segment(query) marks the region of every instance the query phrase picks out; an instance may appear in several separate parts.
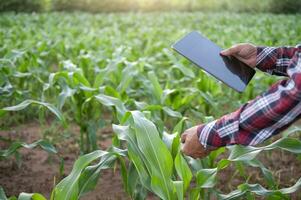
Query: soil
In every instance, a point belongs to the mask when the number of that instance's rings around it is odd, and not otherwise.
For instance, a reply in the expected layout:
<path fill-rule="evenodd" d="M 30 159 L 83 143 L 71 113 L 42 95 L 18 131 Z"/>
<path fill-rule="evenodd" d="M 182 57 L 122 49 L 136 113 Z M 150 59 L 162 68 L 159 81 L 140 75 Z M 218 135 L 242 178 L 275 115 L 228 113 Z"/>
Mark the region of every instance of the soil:
<path fill-rule="evenodd" d="M 39 148 L 32 150 L 22 148 L 20 151 L 21 157 L 21 165 L 19 166 L 16 160 L 13 156 L 4 160 L 0 160 L 0 186 L 2 186 L 7 196 L 17 195 L 22 192 L 30 193 L 35 192 L 43 194 L 49 200 L 50 193 L 53 188 L 54 183 L 70 173 L 74 162 L 79 155 L 79 148 L 78 143 L 75 138 L 78 138 L 79 129 L 76 125 L 71 126 L 69 132 L 59 135 L 53 133 L 59 130 L 52 131 L 53 127 L 42 127 L 36 122 L 30 122 L 4 131 L 0 131 L 0 136 L 31 143 L 43 137 L 52 138 L 55 145 L 58 151 L 58 154 L 51 155 Z M 294 184 L 301 175 L 301 164 L 294 154 L 292 154 L 278 150 L 274 150 L 269 153 L 260 154 L 259 158 L 268 168 L 272 170 L 274 176 L 277 182 L 281 183 L 280 187 L 288 187 Z M 84 200 L 92 200 L 129 199 L 128 195 L 124 192 L 120 173 L 118 169 L 114 172 L 111 170 L 102 170 L 101 177 L 96 188 L 81 198 Z M 235 189 L 240 184 L 245 182 L 245 178 L 236 173 L 234 167 L 229 167 L 219 173 L 218 180 L 218 187 L 222 192 L 227 193 Z M 111 139 L 112 131 L 110 127 L 107 127 L 97 134 L 103 136 L 98 144 L 100 149 L 106 150 L 111 144 Z M 259 169 L 253 168 L 246 168 L 249 183 L 259 183 L 266 186 Z M 64 159 L 64 176 L 60 178 L 59 171 L 61 161 L 60 157 Z M 295 200 L 301 199 L 300 193 L 301 189 L 290 197 Z M 7 148 L 7 144 L 0 140 L 0 149 Z M 149 195 L 148 199 L 157 199 L 153 195 Z"/>
<path fill-rule="evenodd" d="M 71 136 L 62 143 L 56 143 L 56 147 L 58 151 L 58 155 L 50 155 L 40 148 L 36 148 L 33 150 L 22 148 L 20 152 L 22 156 L 22 160 L 21 167 L 18 167 L 15 157 L 0 161 L 0 184 L 4 189 L 7 196 L 17 195 L 21 192 L 25 192 L 30 193 L 35 192 L 43 194 L 46 198 L 50 198 L 50 193 L 53 188 L 54 182 L 61 178 L 59 174 L 60 161 L 59 156 L 64 159 L 64 176 L 67 176 L 71 170 L 74 162 L 79 155 L 78 149 L 79 149 L 78 145 L 75 139 Z M 112 170 L 103 170 L 101 173 L 101 178 L 95 190 L 89 193 L 82 198 L 84 200 L 96 200 L 125 199 L 129 199 L 127 195 L 123 190 L 122 182 L 120 173 L 117 169 L 114 173 Z M 13 139 L 18 139 L 27 143 L 31 143 L 41 138 L 42 130 L 38 123 L 33 122 L 12 129 L 9 131 L 0 131 L 0 135 L 4 137 L 9 137 Z M 111 145 L 111 141 L 110 137 L 106 137 L 106 139 L 101 141 L 99 144 L 100 149 L 105 149 Z M 79 127 L 74 126 L 70 129 L 76 136 L 79 131 Z M 2 149 L 6 147 L 4 143 L 0 143 L 0 148 Z M 102 134 L 107 135 L 108 131 L 106 128 Z"/>

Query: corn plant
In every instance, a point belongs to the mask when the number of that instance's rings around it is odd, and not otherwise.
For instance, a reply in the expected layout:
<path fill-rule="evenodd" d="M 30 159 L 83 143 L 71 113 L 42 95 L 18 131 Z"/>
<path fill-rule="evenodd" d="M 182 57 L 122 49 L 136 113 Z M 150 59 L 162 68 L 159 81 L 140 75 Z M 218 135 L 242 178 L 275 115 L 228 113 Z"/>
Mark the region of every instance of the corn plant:
<path fill-rule="evenodd" d="M 143 113 L 139 111 L 127 111 L 122 102 L 109 96 L 97 95 L 100 102 L 106 105 L 115 107 L 115 112 L 119 114 L 120 125 L 112 125 L 118 139 L 114 141 L 115 145 L 122 147 L 122 141 L 126 142 L 127 149 L 123 151 L 128 153 L 118 157 L 122 160 L 126 157 L 131 161 L 127 166 L 123 160 L 121 167 L 125 191 L 133 198 L 145 198 L 147 191 L 151 191 L 162 199 L 182 199 L 185 197 L 192 199 L 209 199 L 213 196 L 220 199 L 231 199 L 246 195 L 250 197 L 251 193 L 272 198 L 287 198 L 286 194 L 294 193 L 301 185 L 300 179 L 293 186 L 288 188 L 278 189 L 271 173 L 256 157 L 261 151 L 267 151 L 278 148 L 297 154 L 301 154 L 301 143 L 299 140 L 289 137 L 292 134 L 300 131 L 300 127 L 292 127 L 282 138 L 271 144 L 261 147 L 252 147 L 234 146 L 226 148 L 230 151 L 230 156 L 217 162 L 213 161 L 226 149 L 222 148 L 212 153 L 209 157 L 203 160 L 195 160 L 180 154 L 180 147 L 179 134 L 183 129 L 183 123 L 186 119 L 180 120 L 174 130 L 174 134 L 169 134 L 165 132 L 159 133 L 155 125 L 151 120 L 150 110 Z M 238 189 L 228 194 L 223 194 L 214 189 L 217 179 L 217 173 L 227 167 L 232 163 L 238 163 L 244 166 L 258 167 L 262 172 L 265 180 L 271 189 L 267 189 L 258 184 L 252 184 L 244 183 L 238 186 Z M 195 186 L 191 185 L 191 180 L 195 180 Z M 71 180 L 66 186 L 72 184 Z M 81 193 L 75 192 L 79 197 Z"/>
<path fill-rule="evenodd" d="M 170 151 L 161 139 L 159 133 L 156 128 L 155 125 L 145 118 L 141 112 L 134 111 L 126 114 L 123 120 L 128 121 L 125 126 L 113 126 L 114 130 L 117 134 L 119 139 L 127 141 L 128 145 L 128 152 L 129 158 L 133 163 L 138 175 L 140 184 L 148 190 L 153 192 L 161 198 L 164 199 L 183 199 L 185 193 L 188 187 L 192 177 L 191 172 L 185 160 L 179 152 L 179 136 L 174 136 L 174 142 L 173 139 Z M 171 151 L 175 152 L 173 158 Z M 129 192 L 133 192 L 135 190 L 128 190 Z M 133 193 L 129 194 L 134 197 Z M 132 188 L 137 186 L 133 185 Z"/>
<path fill-rule="evenodd" d="M 273 171 L 263 164 L 256 156 L 277 148 L 300 156 L 300 143 L 290 131 L 279 140 L 261 147 L 251 147 L 235 146 L 223 148 L 213 152 L 206 158 L 199 160 L 192 159 L 181 154 L 180 149 L 180 134 L 187 128 L 198 123 L 205 123 L 226 113 L 231 111 L 257 95 L 278 79 L 258 72 L 244 94 L 238 94 L 191 65 L 188 61 L 176 56 L 169 48 L 172 43 L 190 30 L 199 30 L 219 45 L 225 48 L 239 42 L 249 41 L 259 45 L 275 46 L 284 45 L 296 45 L 300 40 L 300 15 L 283 16 L 266 14 L 198 13 L 155 13 L 139 14 L 135 13 L 119 14 L 54 13 L 32 14 L 21 14 L 5 13 L 0 16 L 0 121 L 1 128 L 7 126 L 38 118 L 42 124 L 44 120 L 55 116 L 65 128 L 74 123 L 80 127 L 79 143 L 81 156 L 77 159 L 71 174 L 58 183 L 52 192 L 52 199 L 77 199 L 94 188 L 100 176 L 99 172 L 103 169 L 120 167 L 124 189 L 131 199 L 145 199 L 150 192 L 162 199 L 233 199 L 237 198 L 254 199 L 257 195 L 272 199 L 286 199 L 300 188 L 300 180 L 291 187 L 281 188 L 273 176 Z M 244 181 L 237 189 L 227 194 L 223 194 L 216 185 L 219 173 L 233 165 L 236 172 L 242 174 Z M 0 138 L 12 146 L 0 151 L 0 159 L 13 155 L 18 156 L 18 148 L 39 146 L 53 153 L 55 149 L 41 140 L 29 145 L 19 141 L 8 141 L 4 138 Z M 106 125 L 113 127 L 112 146 L 105 150 L 98 150 L 97 143 L 99 138 L 97 132 Z M 264 185 L 249 183 L 249 175 L 246 171 L 246 167 L 258 168 L 262 173 Z M 21 193 L 18 198 L 43 199 L 39 194 L 29 194 Z M 230 154 L 219 159 L 225 152 Z M 292 132 L 300 132 L 298 127 Z M 82 28 L 77 24 L 86 24 Z M 4 192 L 0 190 L 2 197 Z"/>
<path fill-rule="evenodd" d="M 6 149 L 1 149 L 0 152 L 0 160 L 8 159 L 10 156 L 14 155 L 14 156 L 16 159 L 18 166 L 21 167 L 22 160 L 21 159 L 21 154 L 19 153 L 19 149 L 21 148 L 32 149 L 38 147 L 39 147 L 46 151 L 46 152 L 54 154 L 58 152 L 57 151 L 53 145 L 47 141 L 43 140 L 39 140 L 30 144 L 27 144 L 23 142 L 11 140 L 4 138 L 0 137 L 0 140 L 6 142 L 4 143 L 8 143 L 9 147 Z"/>
<path fill-rule="evenodd" d="M 128 154 L 129 159 L 133 162 L 139 176 L 140 184 L 144 186 L 147 190 L 151 191 L 162 199 L 183 199 L 185 196 L 191 199 L 209 199 L 213 196 L 222 199 L 231 199 L 236 198 L 250 192 L 264 196 L 272 196 L 275 198 L 287 198 L 285 195 L 296 191 L 301 185 L 300 178 L 293 187 L 282 189 L 277 189 L 271 173 L 256 157 L 261 151 L 266 151 L 278 148 L 297 154 L 301 153 L 301 142 L 297 139 L 285 137 L 269 145 L 261 147 L 249 147 L 237 146 L 229 147 L 230 154 L 228 158 L 212 164 L 209 159 L 215 159 L 219 154 L 223 152 L 223 149 L 214 152 L 205 160 L 199 161 L 183 157 L 179 151 L 180 146 L 178 133 L 170 135 L 164 133 L 160 135 L 157 130 L 155 125 L 142 113 L 138 111 L 134 111 L 125 114 L 123 125 L 114 125 L 113 128 L 119 139 L 127 142 Z M 239 162 L 246 166 L 256 167 L 260 168 L 268 184 L 272 189 L 266 189 L 258 184 L 249 184 L 245 183 L 239 186 L 238 189 L 226 195 L 220 193 L 214 189 L 217 172 L 222 170 L 229 166 L 233 162 Z M 195 177 L 196 187 L 189 186 L 193 176 Z M 297 130 L 293 129 L 288 135 Z M 301 131 L 298 127 L 297 131 Z"/>
<path fill-rule="evenodd" d="M 180 151 L 180 140 L 178 132 L 183 128 L 183 123 L 186 119 L 180 120 L 175 129 L 173 134 L 163 133 L 159 133 L 154 123 L 149 119 L 150 115 L 149 111 L 142 112 L 138 111 L 125 112 L 120 125 L 112 125 L 118 139 L 114 141 L 114 146 L 127 147 L 124 150 L 114 147 L 109 148 L 108 151 L 96 151 L 83 156 L 77 160 L 70 175 L 63 180 L 57 185 L 52 194 L 52 199 L 77 199 L 86 192 L 92 190 L 96 185 L 100 170 L 113 167 L 119 162 L 125 191 L 127 192 L 132 199 L 145 199 L 148 191 L 155 194 L 161 199 L 209 199 L 213 198 L 222 199 L 252 198 L 253 194 L 274 199 L 288 199 L 287 194 L 296 192 L 301 186 L 301 178 L 293 186 L 286 188 L 278 188 L 271 173 L 256 157 L 261 151 L 269 151 L 277 148 L 297 154 L 301 154 L 301 143 L 299 140 L 289 136 L 300 131 L 300 127 L 294 127 L 288 131 L 284 137 L 268 145 L 260 147 L 253 147 L 235 146 L 227 147 L 230 153 L 228 157 L 216 162 L 215 158 L 226 150 L 225 147 L 211 153 L 206 159 L 200 160 L 196 160 L 182 155 Z M 215 185 L 217 181 L 217 173 L 221 173 L 225 168 L 229 167 L 231 163 L 239 163 L 242 167 L 247 166 L 255 167 L 260 169 L 269 188 L 266 188 L 258 184 L 241 183 L 237 189 L 228 194 L 223 194 L 215 189 Z M 100 159 L 99 163 L 91 165 L 95 159 Z"/>
<path fill-rule="evenodd" d="M 0 196 L 1 200 L 46 200 L 46 198 L 42 195 L 38 193 L 21 193 L 18 197 L 18 198 L 14 196 L 8 198 L 5 193 L 2 187 L 0 185 Z"/>
<path fill-rule="evenodd" d="M 39 140 L 35 142 L 30 144 L 25 144 L 27 143 L 15 141 L 12 143 L 11 144 L 8 149 L 2 150 L 0 152 L 0 159 L 6 158 L 12 155 L 12 154 L 16 154 L 20 148 L 23 148 L 32 149 L 38 146 L 50 153 L 57 153 L 57 152 L 53 145 L 48 142 L 44 140 Z"/>
<path fill-rule="evenodd" d="M 114 131 L 116 133 L 118 140 L 126 142 L 127 149 L 122 150 L 113 146 L 106 151 L 98 150 L 80 157 L 75 163 L 73 169 L 70 174 L 58 184 L 52 192 L 52 199 L 77 199 L 95 187 L 100 176 L 99 172 L 103 169 L 112 168 L 118 163 L 120 163 L 124 187 L 129 196 L 134 199 L 144 199 L 148 191 L 152 192 L 162 199 L 182 199 L 187 196 L 190 199 L 209 199 L 213 197 L 220 199 L 235 199 L 239 197 L 250 197 L 252 193 L 274 199 L 289 199 L 286 195 L 297 191 L 301 186 L 301 178 L 293 186 L 286 188 L 277 188 L 271 173 L 256 157 L 261 151 L 268 151 L 278 148 L 297 154 L 301 154 L 301 141 L 288 136 L 294 133 L 300 131 L 300 127 L 294 127 L 288 131 L 284 137 L 266 146 L 258 147 L 252 147 L 234 146 L 226 148 L 230 151 L 229 157 L 213 163 L 210 160 L 215 160 L 217 156 L 225 150 L 225 147 L 211 153 L 209 157 L 203 160 L 196 160 L 183 156 L 180 151 L 180 143 L 178 131 L 182 128 L 184 120 L 181 120 L 174 130 L 174 134 L 163 133 L 159 134 L 155 125 L 148 118 L 149 112 L 132 111 L 125 113 L 122 119 L 122 125 L 113 125 Z M 217 173 L 220 172 L 232 163 L 238 163 L 238 162 L 246 166 L 256 167 L 260 168 L 266 181 L 271 189 L 265 188 L 259 184 L 252 184 L 244 183 L 239 185 L 237 189 L 228 194 L 223 194 L 214 188 L 217 181 Z M 115 145 L 123 145 L 115 140 Z M 126 157 L 130 162 L 126 164 L 125 159 Z M 94 163 L 98 158 L 99 162 Z"/>

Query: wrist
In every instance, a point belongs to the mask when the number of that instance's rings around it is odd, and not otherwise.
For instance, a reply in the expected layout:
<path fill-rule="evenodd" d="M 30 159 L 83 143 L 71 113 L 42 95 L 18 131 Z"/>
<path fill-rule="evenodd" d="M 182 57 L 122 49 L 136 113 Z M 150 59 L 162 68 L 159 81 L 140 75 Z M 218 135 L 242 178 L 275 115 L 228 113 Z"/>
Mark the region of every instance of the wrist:
<path fill-rule="evenodd" d="M 207 150 L 214 150 L 218 148 L 219 147 L 226 146 L 225 141 L 222 140 L 222 139 L 214 128 L 215 122 L 217 121 L 212 121 L 211 123 L 198 125 L 197 130 L 197 134 L 199 141 L 203 147 Z"/>
<path fill-rule="evenodd" d="M 259 46 L 257 47 L 256 64 L 256 68 L 264 72 L 270 73 L 271 74 L 273 70 L 275 64 L 277 60 L 277 49 L 274 47 L 269 47 Z"/>
<path fill-rule="evenodd" d="M 266 47 L 262 46 L 257 46 L 256 49 L 256 53 L 257 51 L 256 56 L 256 66 L 254 67 L 258 67 L 259 66 L 260 68 L 260 64 L 262 60 L 263 52 Z"/>

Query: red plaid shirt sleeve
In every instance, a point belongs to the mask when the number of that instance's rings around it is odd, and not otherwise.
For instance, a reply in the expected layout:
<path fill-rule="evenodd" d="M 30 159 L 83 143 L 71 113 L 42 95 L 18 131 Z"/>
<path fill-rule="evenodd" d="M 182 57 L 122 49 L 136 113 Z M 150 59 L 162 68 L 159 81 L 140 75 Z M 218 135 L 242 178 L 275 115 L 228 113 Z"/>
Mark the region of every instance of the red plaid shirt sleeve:
<path fill-rule="evenodd" d="M 295 47 L 281 47 L 277 48 L 273 47 L 257 47 L 257 63 L 256 67 L 260 70 L 275 75 L 287 76 L 288 78 L 275 83 L 265 92 L 243 105 L 235 111 L 207 124 L 198 125 L 198 134 L 200 142 L 205 148 L 209 146 L 218 147 L 235 144 L 248 145 L 256 145 L 279 133 L 290 125 L 296 120 L 301 117 L 301 46 Z"/>

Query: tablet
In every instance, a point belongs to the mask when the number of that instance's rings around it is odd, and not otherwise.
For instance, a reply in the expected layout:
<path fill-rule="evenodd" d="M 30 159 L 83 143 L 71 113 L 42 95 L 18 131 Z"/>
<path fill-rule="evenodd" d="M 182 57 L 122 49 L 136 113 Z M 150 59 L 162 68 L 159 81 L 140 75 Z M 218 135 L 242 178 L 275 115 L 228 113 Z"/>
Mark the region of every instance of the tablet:
<path fill-rule="evenodd" d="M 221 56 L 220 53 L 222 49 L 214 43 L 200 34 L 196 31 L 193 31 L 185 36 L 174 44 L 172 45 L 172 49 L 173 49 L 180 54 L 185 57 L 197 66 L 201 68 L 216 78 L 235 90 L 239 92 L 243 92 L 255 73 L 255 70 L 233 57 Z"/>

